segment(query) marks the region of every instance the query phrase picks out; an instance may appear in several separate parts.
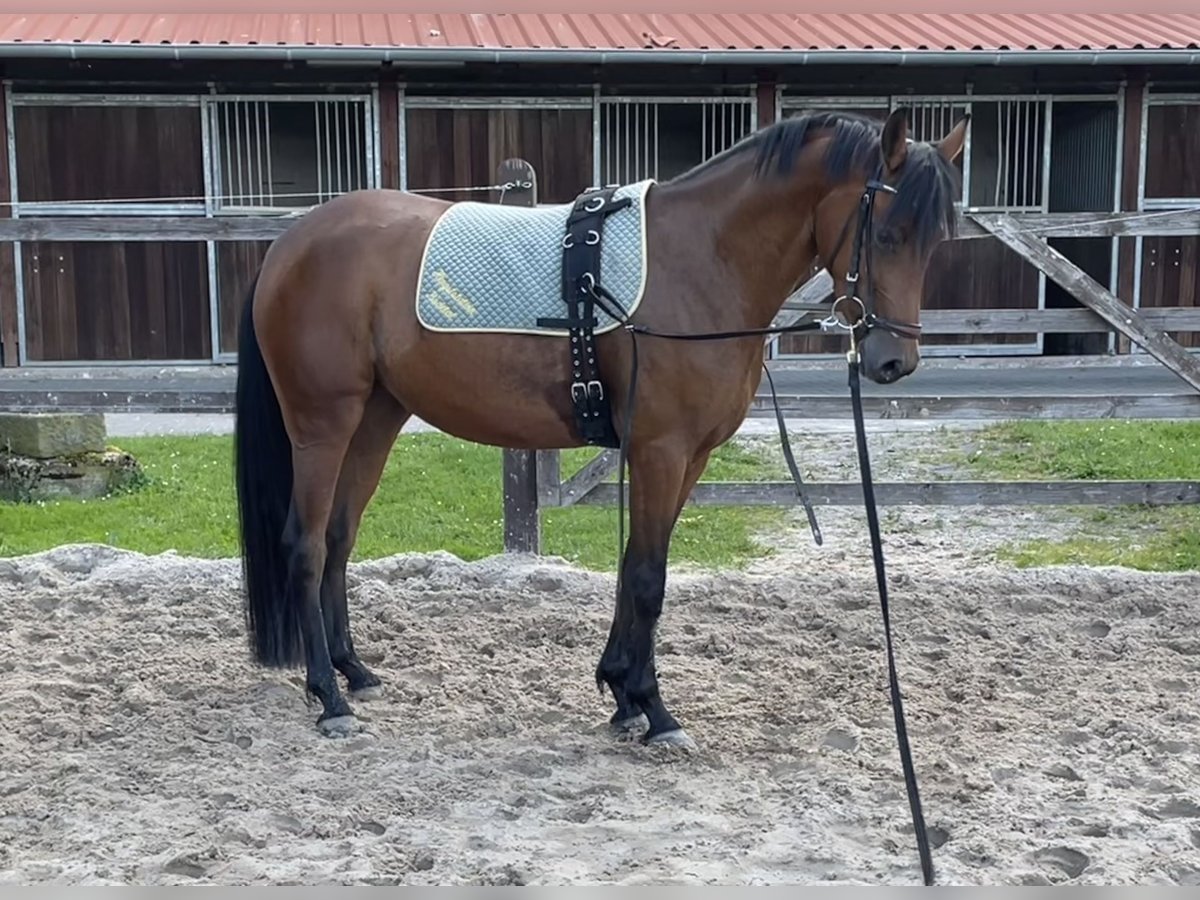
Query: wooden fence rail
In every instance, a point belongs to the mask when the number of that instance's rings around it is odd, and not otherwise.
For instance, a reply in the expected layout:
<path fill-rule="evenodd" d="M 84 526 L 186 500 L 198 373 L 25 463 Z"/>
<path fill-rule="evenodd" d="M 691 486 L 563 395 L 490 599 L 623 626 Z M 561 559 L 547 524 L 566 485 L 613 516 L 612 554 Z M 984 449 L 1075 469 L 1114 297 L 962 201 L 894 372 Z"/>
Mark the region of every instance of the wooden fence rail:
<path fill-rule="evenodd" d="M 217 215 L 149 216 L 35 215 L 0 219 L 0 242 L 27 241 L 254 241 L 275 239 L 295 222 L 296 214 L 258 215 L 229 213 Z M 1046 236 L 1058 238 L 1142 236 L 1193 236 L 1200 233 L 1200 208 L 1148 213 L 1023 213 L 1005 214 L 1018 222 L 1021 230 L 1041 239 Z M 990 232 L 980 223 L 983 213 L 959 212 L 958 235 L 960 239 L 990 236 Z"/>

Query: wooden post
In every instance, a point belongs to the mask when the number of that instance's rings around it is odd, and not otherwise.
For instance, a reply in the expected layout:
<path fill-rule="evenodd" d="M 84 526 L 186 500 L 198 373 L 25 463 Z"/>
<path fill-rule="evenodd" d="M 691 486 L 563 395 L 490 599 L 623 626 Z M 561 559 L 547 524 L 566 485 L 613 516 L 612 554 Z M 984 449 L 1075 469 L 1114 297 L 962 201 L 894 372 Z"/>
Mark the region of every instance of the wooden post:
<path fill-rule="evenodd" d="M 0 360 L 5 368 L 18 366 L 19 354 L 18 305 L 19 300 L 16 294 L 15 244 L 7 241 L 0 244 Z M 10 181 L 17 174 L 9 171 L 8 156 L 6 152 L 0 152 L 0 205 L 0 219 L 9 219 L 12 215 L 12 209 L 8 204 L 11 198 Z M 7 117 L 4 113 L 9 101 L 9 84 L 0 81 L 0 151 L 7 146 L 9 136 L 7 132 Z"/>
<path fill-rule="evenodd" d="M 774 123 L 776 114 L 776 93 L 777 87 L 776 72 L 768 70 L 762 70 L 757 73 L 755 96 L 757 108 L 757 120 L 758 128 L 761 129 Z"/>
<path fill-rule="evenodd" d="M 399 117 L 401 113 L 399 109 L 399 88 L 393 77 L 385 74 L 380 80 L 378 87 L 380 121 L 379 122 L 381 161 L 381 187 L 385 189 L 399 189 L 401 183 L 399 133 Z"/>
<path fill-rule="evenodd" d="M 538 473 L 538 451 L 506 449 L 502 453 L 504 529 L 504 552 L 540 553 L 541 530 Z M 519 159 L 507 159 L 498 167 L 496 178 L 497 184 L 515 184 L 502 193 L 500 203 L 507 205 L 529 207 L 537 206 L 537 190 L 536 173 L 527 161 Z"/>

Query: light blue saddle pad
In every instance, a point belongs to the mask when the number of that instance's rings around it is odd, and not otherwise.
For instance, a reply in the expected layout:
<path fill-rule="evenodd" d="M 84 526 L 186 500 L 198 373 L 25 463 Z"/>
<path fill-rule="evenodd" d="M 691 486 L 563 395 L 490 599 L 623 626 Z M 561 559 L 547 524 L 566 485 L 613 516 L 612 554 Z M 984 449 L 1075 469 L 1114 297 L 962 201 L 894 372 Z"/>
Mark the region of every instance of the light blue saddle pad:
<path fill-rule="evenodd" d="M 570 312 L 562 297 L 562 245 L 571 204 L 523 208 L 467 201 L 449 206 L 432 229 L 425 247 L 418 284 L 416 308 L 421 325 L 436 331 L 500 332 L 566 336 L 567 330 L 537 326 L 538 317 L 564 317 Z M 633 203 L 605 218 L 601 250 L 600 282 L 631 315 L 641 302 L 646 279 L 645 196 L 652 179 L 619 188 L 613 198 L 631 197 Z M 596 306 L 596 334 L 611 330 L 620 324 Z"/>

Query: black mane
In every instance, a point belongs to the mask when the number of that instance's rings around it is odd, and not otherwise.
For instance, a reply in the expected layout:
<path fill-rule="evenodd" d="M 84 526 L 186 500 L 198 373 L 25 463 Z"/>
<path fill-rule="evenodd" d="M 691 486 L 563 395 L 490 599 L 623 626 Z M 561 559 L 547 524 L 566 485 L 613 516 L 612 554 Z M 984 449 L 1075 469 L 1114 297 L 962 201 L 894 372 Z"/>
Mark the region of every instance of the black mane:
<path fill-rule="evenodd" d="M 862 115 L 837 111 L 823 111 L 789 117 L 764 128 L 689 172 L 689 176 L 729 158 L 753 151 L 755 155 L 755 176 L 791 174 L 800 153 L 818 131 L 832 131 L 831 139 L 823 161 L 826 173 L 832 180 L 840 180 L 856 174 L 864 178 L 873 177 L 880 163 L 880 140 L 884 123 Z M 961 180 L 957 168 L 929 144 L 914 142 L 909 145 L 907 161 L 895 186 L 898 191 L 887 210 L 886 225 L 907 226 L 922 252 L 940 237 L 954 237 L 958 217 L 954 205 L 961 195 Z"/>

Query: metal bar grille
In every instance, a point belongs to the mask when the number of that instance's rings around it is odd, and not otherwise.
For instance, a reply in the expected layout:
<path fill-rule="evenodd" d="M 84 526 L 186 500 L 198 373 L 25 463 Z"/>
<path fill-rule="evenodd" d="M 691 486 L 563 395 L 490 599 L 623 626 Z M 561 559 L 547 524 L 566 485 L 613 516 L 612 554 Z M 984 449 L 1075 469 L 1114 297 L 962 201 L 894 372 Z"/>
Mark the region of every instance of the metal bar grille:
<path fill-rule="evenodd" d="M 753 100 L 748 98 L 603 98 L 599 100 L 599 133 L 597 144 L 601 157 L 599 170 L 604 184 L 625 184 L 648 178 L 661 179 L 663 170 L 663 152 L 669 144 L 660 140 L 664 126 L 674 134 L 679 134 L 680 110 L 698 108 L 698 119 L 695 112 L 689 113 L 695 137 L 693 164 L 706 160 L 726 150 L 750 134 L 753 129 Z M 678 170 L 679 160 L 667 160 Z"/>
<path fill-rule="evenodd" d="M 1048 102 L 1043 98 L 1004 98 L 974 103 L 979 128 L 994 133 L 994 156 L 978 153 L 973 159 L 972 196 L 970 201 L 973 206 L 989 205 L 997 208 L 1035 211 L 1043 209 L 1045 203 L 1048 144 Z M 992 140 L 983 137 L 984 146 Z"/>
<path fill-rule="evenodd" d="M 215 211 L 281 209 L 317 205 L 345 192 L 373 187 L 376 182 L 368 122 L 371 98 L 281 98 L 216 96 L 205 99 L 213 105 L 213 182 L 218 194 L 211 203 Z M 310 106 L 311 116 L 303 110 Z"/>

